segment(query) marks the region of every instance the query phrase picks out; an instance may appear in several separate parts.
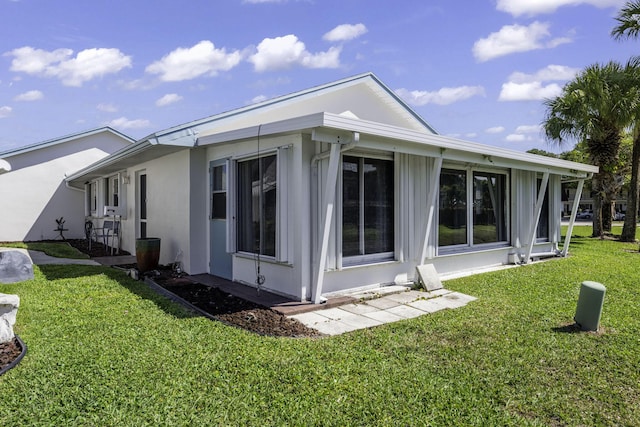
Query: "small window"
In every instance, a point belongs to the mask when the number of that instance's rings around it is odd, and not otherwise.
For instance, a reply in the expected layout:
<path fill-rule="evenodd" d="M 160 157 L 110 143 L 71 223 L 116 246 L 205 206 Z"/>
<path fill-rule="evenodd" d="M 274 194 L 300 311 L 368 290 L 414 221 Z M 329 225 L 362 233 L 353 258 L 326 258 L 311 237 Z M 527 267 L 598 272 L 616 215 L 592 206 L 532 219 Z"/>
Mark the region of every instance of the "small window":
<path fill-rule="evenodd" d="M 91 215 L 95 215 L 97 211 L 97 182 L 93 181 L 88 184 L 87 201 L 88 210 Z"/>
<path fill-rule="evenodd" d="M 212 219 L 226 219 L 227 213 L 227 193 L 226 164 L 213 167 L 212 172 L 212 205 L 211 209 L 212 215 Z"/>
<path fill-rule="evenodd" d="M 119 179 L 118 174 L 105 179 L 105 184 L 106 188 L 105 195 L 105 205 L 110 206 L 119 207 Z"/>

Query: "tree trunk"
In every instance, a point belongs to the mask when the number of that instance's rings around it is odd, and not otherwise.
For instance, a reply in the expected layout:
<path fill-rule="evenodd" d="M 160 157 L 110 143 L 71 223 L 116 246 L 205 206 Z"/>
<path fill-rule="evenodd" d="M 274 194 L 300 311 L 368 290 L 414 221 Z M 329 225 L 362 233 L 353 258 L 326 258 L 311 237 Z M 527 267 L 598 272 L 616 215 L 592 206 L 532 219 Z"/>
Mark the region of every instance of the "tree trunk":
<path fill-rule="evenodd" d="M 634 139 L 632 157 L 632 165 L 631 180 L 629 184 L 629 192 L 627 202 L 627 206 L 623 228 L 620 240 L 627 242 L 634 242 L 636 238 L 636 231 L 638 204 L 638 195 L 640 187 L 639 182 L 640 152 L 640 132 L 634 132 Z"/>
<path fill-rule="evenodd" d="M 602 177 L 601 172 L 593 175 L 592 184 L 592 190 L 594 195 L 593 200 L 593 219 L 592 224 L 593 226 L 592 237 L 603 237 L 602 214 Z"/>

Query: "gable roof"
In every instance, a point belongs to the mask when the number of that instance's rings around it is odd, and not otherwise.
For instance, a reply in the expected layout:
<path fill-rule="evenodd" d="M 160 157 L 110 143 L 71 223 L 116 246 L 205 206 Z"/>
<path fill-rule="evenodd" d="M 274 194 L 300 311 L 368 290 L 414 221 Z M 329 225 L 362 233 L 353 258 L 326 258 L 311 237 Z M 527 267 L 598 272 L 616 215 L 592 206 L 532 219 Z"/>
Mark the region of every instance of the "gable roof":
<path fill-rule="evenodd" d="M 126 147 L 83 169 L 69 176 L 66 181 L 89 180 L 121 170 L 130 166 L 188 148 L 196 146 L 199 137 L 228 130 L 242 128 L 255 124 L 271 122 L 324 111 L 331 113 L 344 113 L 346 107 L 350 114 L 357 117 L 435 134 L 435 130 L 371 72 L 357 75 L 260 102 L 186 123 L 153 133 L 139 140 L 134 145 Z M 345 91 L 353 91 L 354 96 L 346 96 Z M 363 102 L 362 97 L 368 98 Z"/>
<path fill-rule="evenodd" d="M 391 124 L 407 128 L 426 131 L 430 133 L 438 133 L 427 122 L 371 72 L 357 75 L 274 98 L 211 116 L 157 132 L 143 139 L 150 139 L 155 138 L 159 144 L 184 145 L 189 145 L 194 142 L 196 137 L 208 133 L 216 133 L 226 128 L 239 128 L 237 122 L 241 121 L 258 123 L 276 121 L 272 117 L 277 114 L 278 120 L 324 111 L 337 114 L 342 112 L 351 105 L 348 97 L 337 95 L 348 89 L 357 87 L 367 90 L 378 105 L 377 117 L 367 117 L 367 113 L 354 112 L 359 118 L 386 123 L 392 119 Z M 328 98 L 334 94 L 339 101 L 339 111 L 328 111 L 327 107 L 335 107 L 330 100 L 325 101 L 320 110 L 317 104 L 323 104 L 317 100 L 321 97 Z M 365 104 L 362 108 L 372 108 L 371 104 Z"/>
<path fill-rule="evenodd" d="M 22 154 L 53 146 L 77 139 L 99 134 L 104 132 L 108 132 L 120 137 L 134 144 L 134 139 L 110 127 L 107 126 L 87 131 L 72 134 L 32 144 L 5 151 L 0 153 L 0 159 L 11 157 Z"/>

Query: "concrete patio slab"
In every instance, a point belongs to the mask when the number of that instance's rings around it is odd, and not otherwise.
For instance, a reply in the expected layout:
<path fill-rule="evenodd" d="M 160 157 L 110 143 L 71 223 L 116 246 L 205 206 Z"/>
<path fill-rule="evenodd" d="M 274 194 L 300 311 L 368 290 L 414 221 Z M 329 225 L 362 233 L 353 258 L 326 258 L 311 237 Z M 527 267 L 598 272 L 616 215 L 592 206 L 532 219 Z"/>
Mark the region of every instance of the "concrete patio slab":
<path fill-rule="evenodd" d="M 408 306 L 430 313 L 432 313 L 448 308 L 448 307 L 440 302 L 442 297 L 439 297 L 426 300 L 422 299 L 408 303 Z"/>
<path fill-rule="evenodd" d="M 367 305 L 372 306 L 378 309 L 383 310 L 389 309 L 400 305 L 402 304 L 398 302 L 387 298 L 377 298 L 379 299 L 369 300 L 365 302 Z"/>
<path fill-rule="evenodd" d="M 418 317 L 427 313 L 427 312 L 418 309 L 407 305 L 399 305 L 399 306 L 391 308 L 387 310 L 389 313 L 394 314 L 405 319 L 409 319 Z"/>

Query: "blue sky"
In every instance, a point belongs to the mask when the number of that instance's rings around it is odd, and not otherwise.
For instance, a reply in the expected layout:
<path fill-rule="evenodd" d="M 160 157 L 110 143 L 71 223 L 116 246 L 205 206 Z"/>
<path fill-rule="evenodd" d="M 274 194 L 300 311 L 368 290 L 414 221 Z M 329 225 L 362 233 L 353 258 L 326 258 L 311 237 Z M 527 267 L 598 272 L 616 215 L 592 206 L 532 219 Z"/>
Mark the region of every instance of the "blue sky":
<path fill-rule="evenodd" d="M 564 84 L 586 65 L 614 60 L 622 62 L 640 53 L 640 41 L 613 42 L 610 33 L 623 0 L 395 0 L 107 0 L 0 0 L 0 152 L 26 145 L 106 125 L 111 126 L 137 139 L 156 131 L 270 98 L 371 70 L 441 134 L 522 151 L 534 148 L 559 151 L 545 141 L 539 127 L 544 115 L 543 99 L 557 95 Z"/>

